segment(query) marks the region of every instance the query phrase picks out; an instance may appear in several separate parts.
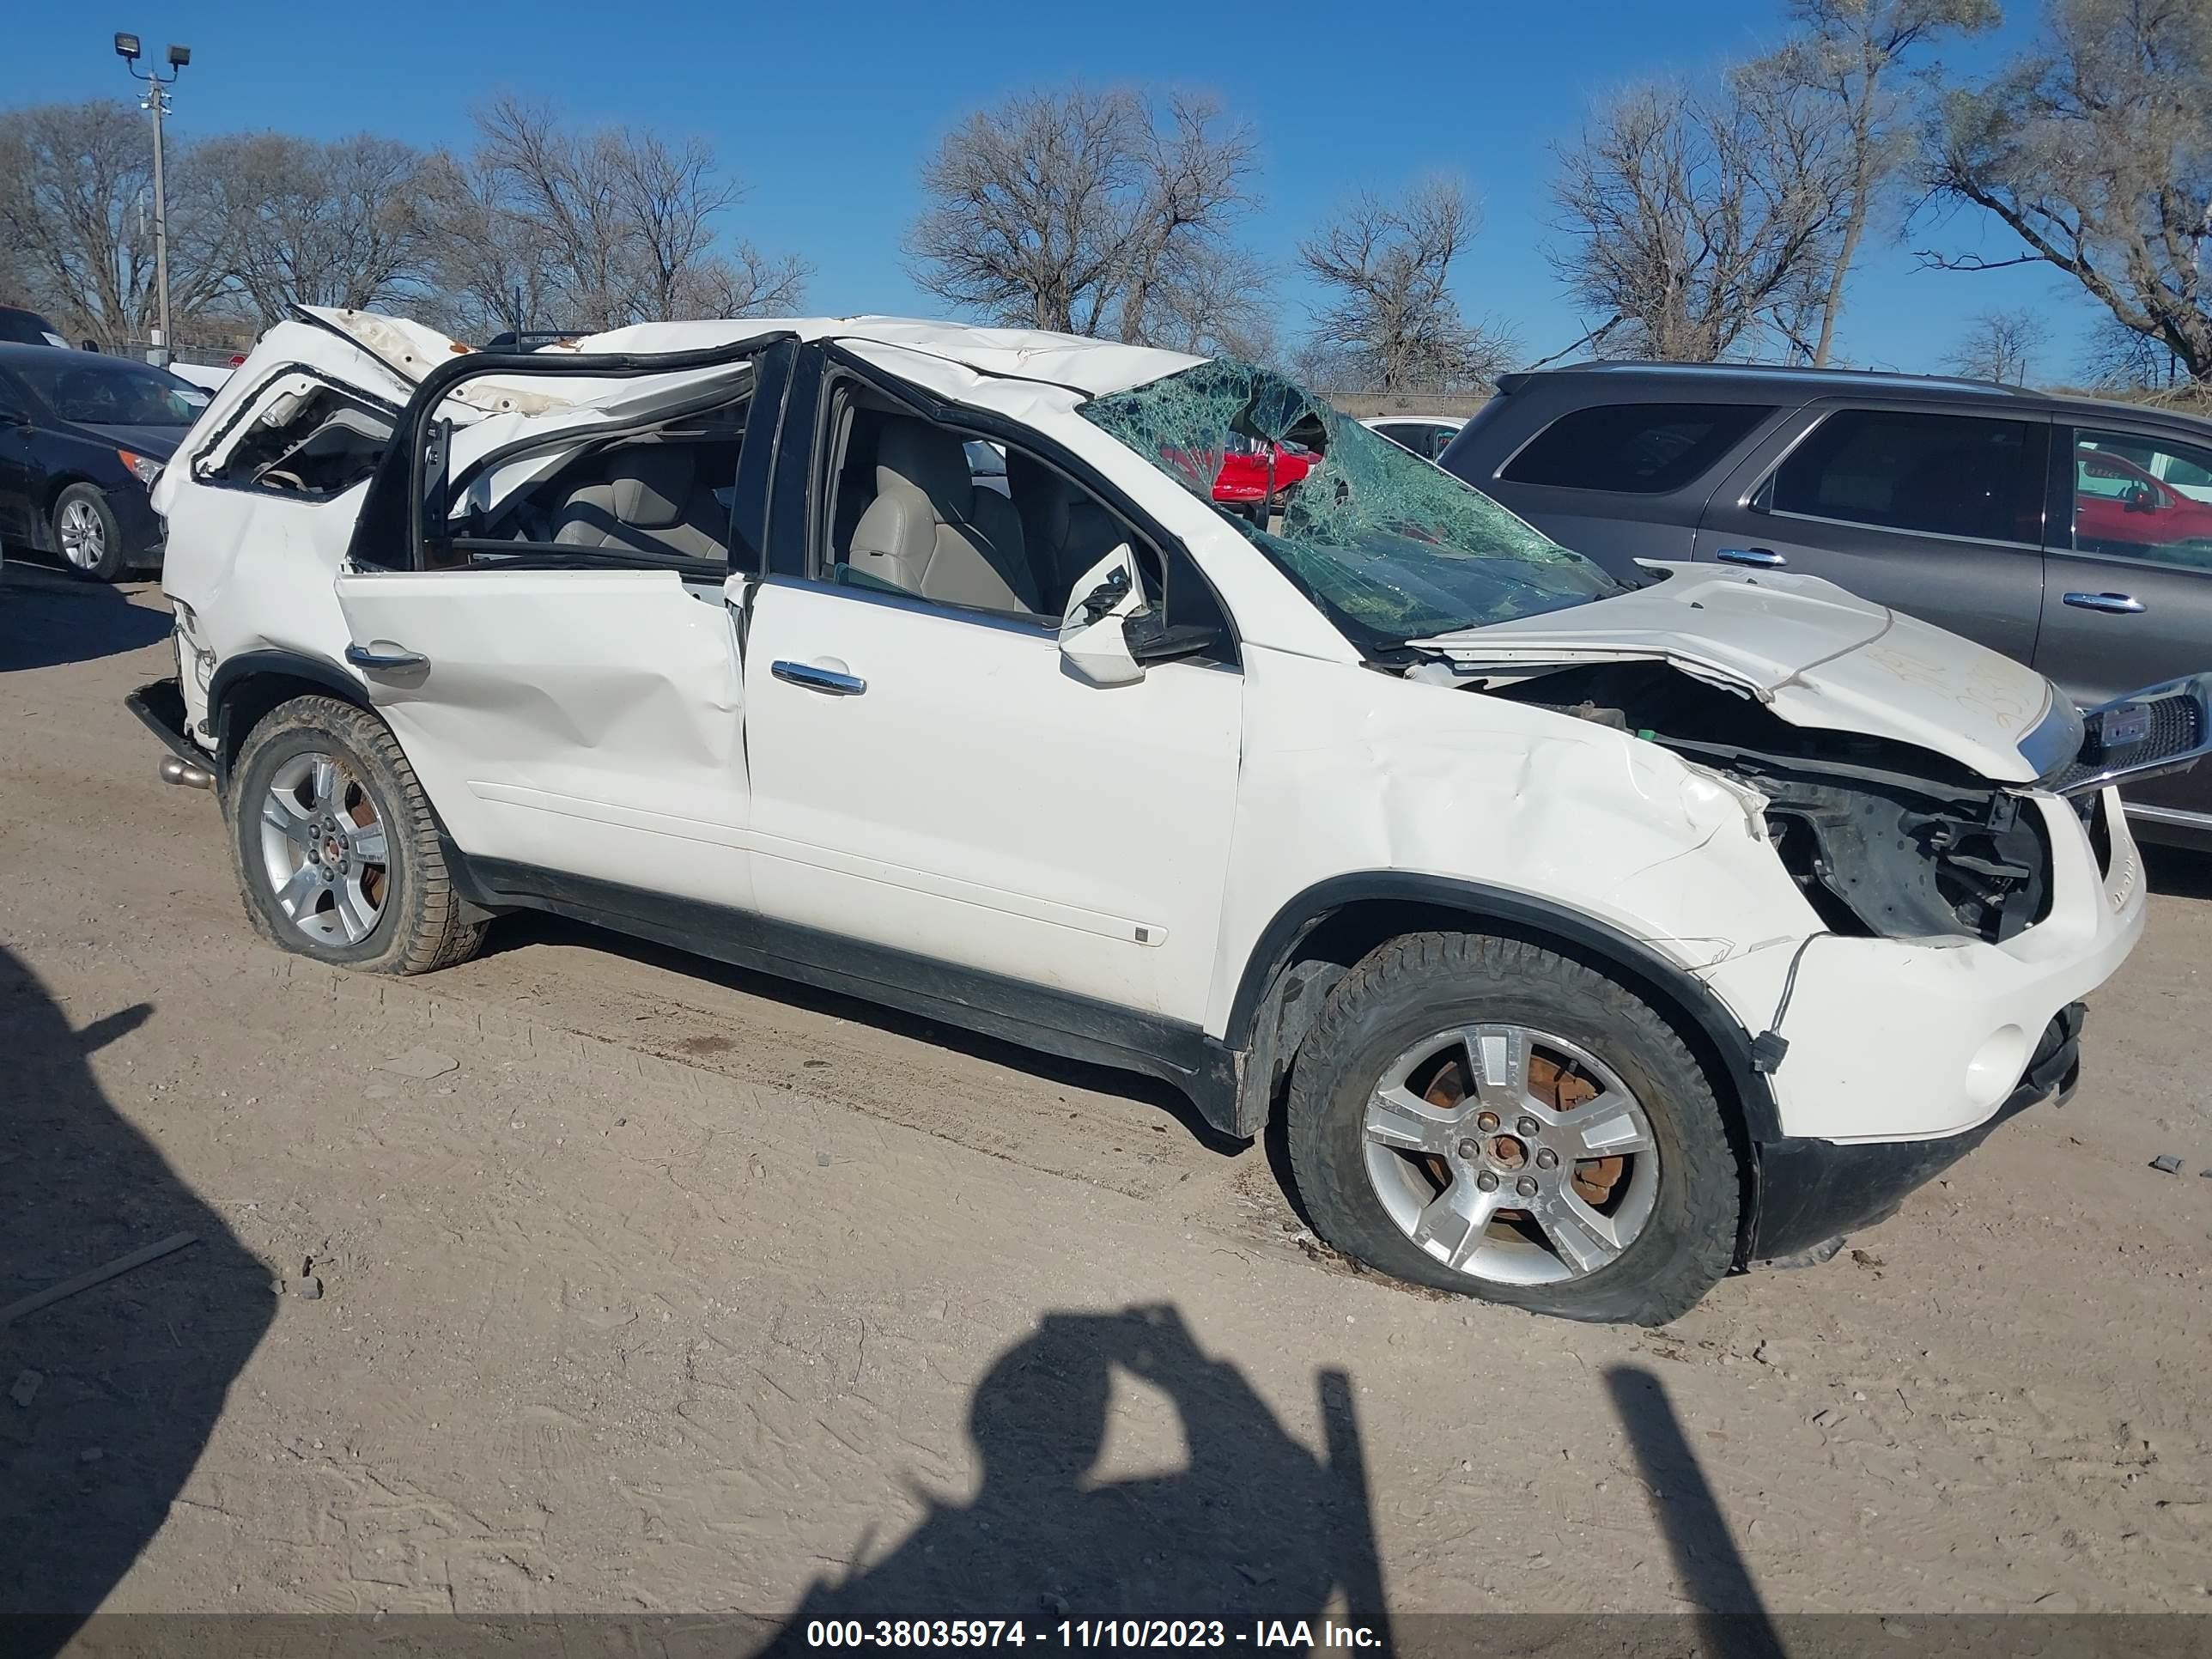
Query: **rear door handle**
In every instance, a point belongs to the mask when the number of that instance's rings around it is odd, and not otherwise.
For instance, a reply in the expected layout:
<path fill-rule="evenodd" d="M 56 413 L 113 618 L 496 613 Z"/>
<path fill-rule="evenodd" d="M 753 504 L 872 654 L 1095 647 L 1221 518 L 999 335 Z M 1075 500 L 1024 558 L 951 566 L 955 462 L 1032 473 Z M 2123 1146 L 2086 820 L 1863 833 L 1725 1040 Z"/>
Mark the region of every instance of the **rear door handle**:
<path fill-rule="evenodd" d="M 1786 556 L 1771 549 L 1761 547 L 1729 548 L 1718 550 L 1715 556 L 1717 561 L 1759 568 L 1778 568 L 1786 566 L 1788 562 Z"/>
<path fill-rule="evenodd" d="M 801 687 L 834 696 L 855 696 L 865 692 L 867 684 L 865 679 L 849 673 L 811 664 L 776 659 L 771 665 L 771 673 L 775 678 Z"/>
<path fill-rule="evenodd" d="M 428 659 L 425 655 L 399 648 L 382 651 L 356 644 L 349 644 L 344 652 L 345 661 L 355 666 L 372 670 L 398 670 L 428 666 Z"/>
<path fill-rule="evenodd" d="M 2063 604 L 2071 607 L 2116 614 L 2140 614 L 2146 610 L 2145 603 L 2130 594 L 2107 592 L 2069 592 L 2063 594 Z"/>

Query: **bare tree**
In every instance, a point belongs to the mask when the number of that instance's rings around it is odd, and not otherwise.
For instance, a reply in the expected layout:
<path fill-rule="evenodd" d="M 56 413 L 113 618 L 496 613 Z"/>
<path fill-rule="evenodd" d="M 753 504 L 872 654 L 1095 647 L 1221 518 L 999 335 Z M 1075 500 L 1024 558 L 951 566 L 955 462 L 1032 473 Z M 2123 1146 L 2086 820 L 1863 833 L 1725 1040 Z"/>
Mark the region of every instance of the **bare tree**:
<path fill-rule="evenodd" d="M 295 303 L 364 309 L 403 303 L 422 296 L 433 268 L 432 230 L 427 218 L 426 157 L 407 143 L 365 134 L 324 143 L 273 132 L 207 139 L 191 153 L 197 186 L 190 213 L 177 217 L 171 248 L 184 251 L 198 269 L 222 280 L 263 324 L 280 319 Z"/>
<path fill-rule="evenodd" d="M 1461 180 L 1437 176 L 1414 185 L 1401 200 L 1362 194 L 1298 246 L 1302 267 L 1335 296 L 1316 320 L 1313 348 L 1325 360 L 1334 352 L 1337 378 L 1379 391 L 1457 391 L 1489 386 L 1510 362 L 1514 343 L 1501 332 L 1464 320 L 1449 286 L 1451 267 L 1473 238 L 1479 218 Z"/>
<path fill-rule="evenodd" d="M 1828 294 L 1853 173 L 1836 124 L 1819 100 L 1767 63 L 1735 70 L 1712 91 L 1694 94 L 1662 83 L 1635 87 L 1599 108 L 1576 145 L 1560 153 L 1553 193 L 1570 244 L 1550 252 L 1554 269 L 1581 302 L 1607 319 L 1589 337 L 1606 352 L 1673 361 L 1712 361 L 1772 339 L 1809 358 L 1815 349 L 1809 331 Z"/>
<path fill-rule="evenodd" d="M 1887 190 L 1911 156 L 1910 59 L 1922 49 L 1948 34 L 1978 33 L 1996 25 L 2001 15 L 1996 0 L 1790 0 L 1790 13 L 1803 32 L 1768 62 L 1771 72 L 1822 94 L 1842 127 L 1848 166 L 1838 236 L 1832 258 L 1811 356 L 1815 366 L 1829 362 L 1848 279 L 1858 247 Z"/>
<path fill-rule="evenodd" d="M 771 261 L 748 244 L 739 243 L 731 254 L 712 254 L 691 259 L 681 270 L 670 293 L 670 315 L 674 318 L 738 318 L 792 313 L 802 302 L 807 269 L 796 257 Z"/>
<path fill-rule="evenodd" d="M 483 159 L 441 152 L 430 158 L 424 173 L 425 217 L 432 227 L 431 250 L 433 280 L 441 312 L 441 323 L 459 337 L 488 338 L 499 333 L 547 325 L 558 308 L 559 258 L 549 226 L 514 206 L 497 169 Z"/>
<path fill-rule="evenodd" d="M 155 264 L 150 205 L 150 143 L 146 121 L 133 106 L 120 100 L 34 106 L 0 115 L 0 240 L 10 246 L 19 283 L 27 297 L 74 339 L 89 337 L 112 349 L 148 333 Z M 186 322 L 209 307 L 221 282 L 186 258 L 172 258 L 172 316 Z M 173 221 L 192 211 L 193 164 L 187 147 L 173 149 L 168 183 Z"/>
<path fill-rule="evenodd" d="M 469 191 L 489 212 L 514 216 L 532 227 L 526 248 L 542 262 L 564 324 L 599 328 L 702 314 L 702 309 L 795 304 L 803 286 L 805 269 L 797 259 L 772 260 L 740 240 L 726 256 L 718 252 L 717 221 L 743 196 L 740 185 L 720 173 L 711 146 L 696 137 L 677 146 L 653 133 L 617 127 L 579 134 L 565 128 L 550 108 L 508 97 L 495 100 L 477 117 L 483 140 Z"/>
<path fill-rule="evenodd" d="M 2166 392 L 2185 386 L 2189 379 L 2175 354 L 2164 343 L 2106 316 L 2094 331 L 2081 357 L 2081 369 L 2092 386 L 2109 391 L 2136 392 Z"/>
<path fill-rule="evenodd" d="M 2044 331 L 2039 319 L 2028 311 L 1990 312 L 1979 316 L 1947 361 L 1954 374 L 2014 386 L 2026 385 L 2035 345 Z"/>
<path fill-rule="evenodd" d="M 2008 228 L 2024 251 L 1997 260 L 1923 250 L 1923 259 L 1948 270 L 1974 270 L 2042 262 L 2071 276 L 2124 326 L 2161 343 L 2195 379 L 2212 377 L 2212 276 L 2204 267 L 2212 232 L 2212 9 L 2201 0 L 2055 0 L 2039 48 L 1980 88 L 1951 93 L 1928 137 L 1928 179 L 1936 198 L 1983 210 Z"/>
<path fill-rule="evenodd" d="M 1162 109 L 1129 89 L 1097 91 L 1079 86 L 1064 92 L 1026 92 L 971 115 L 945 138 L 921 172 L 926 207 L 905 239 L 915 281 L 946 301 L 1006 324 L 1094 335 L 1110 330 L 1137 343 L 1188 331 L 1188 322 L 1163 295 L 1205 291 L 1227 250 L 1226 232 L 1254 206 L 1255 143 L 1208 99 L 1170 94 Z"/>
<path fill-rule="evenodd" d="M 1245 294 L 1264 295 L 1265 270 L 1259 262 L 1225 243 L 1224 231 L 1255 204 L 1249 191 L 1256 168 L 1255 140 L 1243 124 L 1226 125 L 1219 106 L 1209 99 L 1171 93 L 1167 98 L 1165 130 L 1150 118 L 1145 124 L 1144 167 L 1146 191 L 1134 217 L 1118 333 L 1129 343 L 1164 343 L 1164 336 L 1253 331 L 1253 307 L 1237 304 L 1228 282 L 1258 280 Z"/>

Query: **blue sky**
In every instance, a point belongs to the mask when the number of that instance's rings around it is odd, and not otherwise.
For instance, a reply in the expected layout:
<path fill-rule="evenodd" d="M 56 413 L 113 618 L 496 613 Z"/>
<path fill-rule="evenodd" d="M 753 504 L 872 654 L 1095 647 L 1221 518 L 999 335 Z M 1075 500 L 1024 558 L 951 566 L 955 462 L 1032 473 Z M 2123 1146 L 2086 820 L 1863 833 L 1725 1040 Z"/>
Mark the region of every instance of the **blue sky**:
<path fill-rule="evenodd" d="M 426 145 L 467 142 L 471 106 L 500 88 L 552 99 L 570 116 L 703 133 L 750 188 L 732 225 L 767 252 L 797 251 L 814 266 L 810 310 L 941 313 L 906 275 L 898 242 L 915 212 L 917 160 L 963 114 L 1008 92 L 1041 84 L 1166 82 L 1213 91 L 1256 125 L 1263 146 L 1265 207 L 1246 235 L 1279 270 L 1285 337 L 1297 335 L 1316 295 L 1288 270 L 1295 243 L 1335 202 L 1360 187 L 1394 188 L 1431 169 L 1462 173 L 1483 205 L 1484 227 L 1454 282 L 1468 314 L 1510 320 L 1530 357 L 1562 349 L 1586 327 L 1546 264 L 1551 146 L 1573 137 L 1593 96 L 1645 75 L 1695 76 L 1770 44 L 1780 32 L 1781 0 L 1703 0 L 1692 6 L 1609 0 L 1512 8 L 1425 3 L 1316 7 L 1121 0 L 1112 5 L 833 3 L 776 5 L 643 0 L 622 8 L 568 0 L 386 0 L 362 8 L 113 0 L 112 15 L 78 6 L 25 5 L 7 26 L 10 51 L 0 63 L 0 106 L 124 94 L 131 86 L 109 41 L 118 26 L 141 33 L 151 56 L 173 39 L 195 52 L 176 97 L 174 125 L 185 134 L 266 127 L 326 137 L 369 129 Z M 1925 271 L 1888 236 L 1863 253 L 1840 342 L 1851 360 L 1907 369 L 1936 368 L 1978 312 L 2027 307 L 2048 322 L 2035 374 L 2063 379 L 2097 314 L 2070 284 L 2037 268 L 1976 275 Z M 1948 62 L 1976 68 L 2029 37 L 2033 15 L 2016 3 L 1999 38 L 1946 49 Z M 1940 230 L 1949 245 L 2010 252 L 1998 235 L 1960 219 Z"/>

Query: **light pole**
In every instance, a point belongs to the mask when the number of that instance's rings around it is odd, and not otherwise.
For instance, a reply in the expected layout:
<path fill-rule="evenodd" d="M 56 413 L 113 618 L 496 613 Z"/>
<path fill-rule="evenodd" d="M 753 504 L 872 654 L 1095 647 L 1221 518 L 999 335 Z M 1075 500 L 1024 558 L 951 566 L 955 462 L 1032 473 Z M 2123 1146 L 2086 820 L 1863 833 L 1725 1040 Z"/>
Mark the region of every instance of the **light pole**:
<path fill-rule="evenodd" d="M 142 49 L 137 35 L 118 32 L 113 37 L 115 49 L 133 76 L 148 83 L 142 106 L 151 112 L 153 129 L 153 193 L 155 241 L 158 325 L 154 331 L 149 362 L 165 367 L 171 359 L 170 309 L 167 261 L 166 207 L 163 175 L 163 118 L 168 109 L 167 89 L 191 60 L 190 48 L 173 44 L 166 51 L 170 73 L 165 77 L 155 70 L 141 71 L 136 67 Z"/>

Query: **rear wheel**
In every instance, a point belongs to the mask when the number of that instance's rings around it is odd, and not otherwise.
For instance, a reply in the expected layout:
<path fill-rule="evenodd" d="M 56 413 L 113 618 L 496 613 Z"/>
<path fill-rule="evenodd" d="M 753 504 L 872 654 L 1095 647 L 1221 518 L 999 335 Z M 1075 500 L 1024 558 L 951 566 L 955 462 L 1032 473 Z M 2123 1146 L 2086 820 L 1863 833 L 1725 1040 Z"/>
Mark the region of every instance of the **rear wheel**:
<path fill-rule="evenodd" d="M 1525 942 L 1460 933 L 1401 938 L 1373 952 L 1337 986 L 1299 1054 L 1290 1097 L 1290 1152 L 1298 1189 L 1323 1237 L 1350 1254 L 1402 1278 L 1568 1318 L 1655 1324 L 1686 1312 L 1728 1269 L 1736 1243 L 1740 1175 L 1705 1072 L 1663 1018 L 1623 986 L 1583 964 Z"/>
<path fill-rule="evenodd" d="M 75 483 L 64 489 L 56 501 L 52 515 L 55 545 L 70 573 L 83 578 L 110 583 L 120 580 L 130 566 L 118 525 L 103 492 L 90 483 Z"/>
<path fill-rule="evenodd" d="M 476 952 L 483 930 L 453 889 L 429 802 L 390 731 L 370 713 L 331 698 L 305 697 L 283 704 L 253 727 L 232 769 L 228 805 L 234 860 L 249 915 L 262 935 L 287 949 L 322 961 L 374 972 L 410 975 L 457 963 Z"/>

